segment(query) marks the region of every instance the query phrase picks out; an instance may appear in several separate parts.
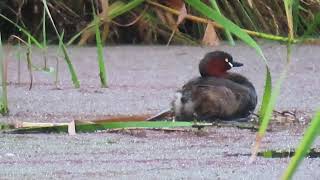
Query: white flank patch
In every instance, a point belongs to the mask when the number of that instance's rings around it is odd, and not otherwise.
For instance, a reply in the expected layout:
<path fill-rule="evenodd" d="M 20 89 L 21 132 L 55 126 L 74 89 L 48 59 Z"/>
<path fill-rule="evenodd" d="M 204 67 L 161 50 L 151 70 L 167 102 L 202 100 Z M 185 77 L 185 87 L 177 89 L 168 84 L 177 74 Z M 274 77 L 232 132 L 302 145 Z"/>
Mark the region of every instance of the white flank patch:
<path fill-rule="evenodd" d="M 182 94 L 179 92 L 178 91 L 175 95 L 175 99 L 173 104 L 174 106 L 174 111 L 176 116 L 179 115 L 181 115 L 182 104 L 181 100 Z"/>

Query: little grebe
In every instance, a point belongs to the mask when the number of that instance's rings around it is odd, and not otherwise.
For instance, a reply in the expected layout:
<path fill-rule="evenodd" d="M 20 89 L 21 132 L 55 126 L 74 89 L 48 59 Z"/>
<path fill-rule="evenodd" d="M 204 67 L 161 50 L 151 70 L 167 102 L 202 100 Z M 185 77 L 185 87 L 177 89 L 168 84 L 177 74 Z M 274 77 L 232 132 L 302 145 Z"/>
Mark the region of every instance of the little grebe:
<path fill-rule="evenodd" d="M 240 74 L 227 72 L 229 70 L 233 67 L 238 67 L 244 65 L 234 61 L 231 55 L 222 51 L 215 51 L 206 54 L 204 58 L 200 61 L 199 68 L 201 76 L 193 79 L 186 83 L 176 94 L 176 98 L 172 103 L 175 119 L 179 121 L 191 121 L 195 119 L 212 122 L 218 119 L 221 120 L 242 120 L 247 118 L 255 108 L 257 103 L 257 95 L 254 87 L 248 79 Z"/>

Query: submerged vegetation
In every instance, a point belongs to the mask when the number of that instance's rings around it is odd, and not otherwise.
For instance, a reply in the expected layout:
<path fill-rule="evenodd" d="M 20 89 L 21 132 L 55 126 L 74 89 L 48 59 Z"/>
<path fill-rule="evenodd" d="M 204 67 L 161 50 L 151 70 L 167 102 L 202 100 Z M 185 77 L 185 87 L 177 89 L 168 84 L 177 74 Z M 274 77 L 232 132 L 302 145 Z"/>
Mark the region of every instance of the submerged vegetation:
<path fill-rule="evenodd" d="M 260 126 L 253 150 L 251 161 L 254 161 L 267 128 L 283 81 L 284 81 L 289 69 L 292 44 L 306 41 L 317 42 L 320 30 L 320 1 L 314 0 L 278 0 L 262 1 L 238 0 L 234 1 L 214 0 L 205 1 L 193 0 L 178 1 L 170 0 L 153 1 L 149 0 L 113 1 L 104 0 L 54 1 L 45 0 L 27 1 L 7 1 L 0 2 L 0 26 L 2 35 L 7 41 L 12 34 L 16 35 L 25 41 L 28 48 L 33 44 L 44 52 L 44 61 L 46 62 L 47 43 L 58 43 L 69 69 L 71 78 L 75 88 L 80 88 L 80 83 L 77 77 L 76 71 L 68 54 L 67 46 L 76 43 L 81 45 L 96 42 L 97 48 L 100 77 L 102 87 L 107 87 L 107 77 L 104 65 L 104 58 L 102 49 L 105 42 L 109 44 L 119 43 L 142 44 L 149 44 L 153 43 L 162 44 L 194 44 L 217 45 L 220 39 L 225 39 L 234 45 L 234 38 L 241 40 L 254 49 L 261 57 L 266 69 L 264 94 L 259 113 Z M 280 41 L 286 43 L 288 47 L 286 65 L 273 87 L 267 59 L 264 55 L 262 50 L 252 36 L 275 41 Z M 319 124 L 319 113 L 318 111 L 306 133 L 304 138 L 283 178 L 290 179 L 297 166 L 307 152 L 318 132 Z M 7 103 L 6 98 L 6 85 L 5 76 L 2 72 L 2 93 L 1 110 Z M 32 79 L 32 73 L 30 51 L 27 51 L 27 58 Z M 159 123 L 148 122 L 148 127 L 158 127 Z M 3 67 L 4 55 L 0 51 L 1 64 Z M 128 124 L 120 124 L 117 128 L 126 128 Z M 89 129 L 95 127 L 88 125 Z M 170 127 L 170 123 L 164 125 Z M 1 68 L 4 73 L 5 68 Z"/>

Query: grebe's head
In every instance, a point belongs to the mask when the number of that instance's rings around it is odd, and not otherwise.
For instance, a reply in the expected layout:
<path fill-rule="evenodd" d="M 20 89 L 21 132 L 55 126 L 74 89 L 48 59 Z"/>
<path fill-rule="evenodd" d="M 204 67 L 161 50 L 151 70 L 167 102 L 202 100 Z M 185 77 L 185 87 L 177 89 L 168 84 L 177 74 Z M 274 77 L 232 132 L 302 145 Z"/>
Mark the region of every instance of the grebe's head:
<path fill-rule="evenodd" d="M 200 73 L 202 77 L 213 76 L 217 76 L 217 77 L 225 75 L 229 69 L 230 70 L 233 67 L 239 67 L 243 65 L 242 63 L 237 62 L 233 61 L 233 59 L 231 55 L 225 52 L 221 51 L 214 51 L 206 54 L 204 58 L 200 61 L 199 68 Z"/>

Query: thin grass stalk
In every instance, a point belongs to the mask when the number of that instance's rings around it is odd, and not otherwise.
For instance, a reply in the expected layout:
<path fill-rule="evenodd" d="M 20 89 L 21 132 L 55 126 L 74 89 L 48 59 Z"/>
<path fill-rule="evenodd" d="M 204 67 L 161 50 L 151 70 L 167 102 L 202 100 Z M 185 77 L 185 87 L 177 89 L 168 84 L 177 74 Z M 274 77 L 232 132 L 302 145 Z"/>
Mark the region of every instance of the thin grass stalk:
<path fill-rule="evenodd" d="M 56 88 L 58 88 L 59 80 L 59 59 L 60 58 L 56 57 L 56 67 L 55 80 L 55 84 Z"/>
<path fill-rule="evenodd" d="M 264 4 L 265 7 L 269 14 L 269 16 L 273 19 L 268 22 L 269 23 L 269 27 L 271 27 L 271 31 L 272 33 L 277 35 L 280 34 L 279 24 L 280 24 L 277 19 L 274 11 L 267 4 Z"/>
<path fill-rule="evenodd" d="M 287 20 L 289 32 L 288 33 L 289 40 L 291 40 L 294 36 L 293 22 L 292 11 L 292 6 L 293 0 L 284 0 L 285 9 Z"/>
<path fill-rule="evenodd" d="M 28 42 L 26 56 L 27 60 L 27 64 L 30 78 L 30 81 L 29 90 L 31 90 L 33 85 L 33 78 L 32 67 L 31 52 L 32 54 L 31 45 L 32 47 L 31 43 L 31 39 L 32 38 L 28 37 Z"/>
<path fill-rule="evenodd" d="M 249 3 L 248 0 L 241 0 L 240 5 L 241 3 L 241 5 L 252 21 L 252 24 L 253 22 L 255 28 L 252 30 L 257 31 L 258 31 L 258 32 L 263 30 L 263 27 L 260 26 L 262 26 L 259 20 L 257 15 L 254 12 L 253 7 L 252 9 L 252 4 Z"/>
<path fill-rule="evenodd" d="M 18 40 L 19 46 L 20 48 L 20 43 L 23 43 L 26 47 L 26 52 L 27 66 L 29 74 L 30 79 L 30 83 L 29 90 L 31 90 L 33 81 L 32 66 L 31 56 L 32 48 L 31 50 L 32 43 L 32 39 L 29 35 L 28 38 L 28 42 L 25 41 L 19 37 L 15 35 L 11 35 L 9 38 L 8 43 L 11 43 L 14 39 Z M 18 64 L 18 76 L 19 76 L 21 67 Z M 21 79 L 19 77 L 17 78 Z M 20 63 L 20 58 L 19 61 Z"/>
<path fill-rule="evenodd" d="M 65 44 L 63 43 L 63 39 L 61 38 L 60 37 L 59 42 L 61 45 L 62 51 L 64 55 L 64 58 L 67 63 L 69 71 L 70 71 L 73 84 L 75 88 L 80 88 L 80 83 L 77 77 L 77 75 L 74 68 L 70 58 L 67 51 Z"/>
<path fill-rule="evenodd" d="M 46 28 L 46 11 L 44 7 L 43 9 L 42 25 L 42 33 L 43 43 L 42 41 L 43 46 L 43 50 L 44 64 L 44 68 L 42 69 L 47 70 L 47 43 Z"/>
<path fill-rule="evenodd" d="M 45 50 L 47 47 L 47 43 L 46 28 L 46 10 L 47 9 L 43 8 L 43 12 L 42 23 L 42 35 L 43 41 L 42 43 Z"/>
<path fill-rule="evenodd" d="M 17 57 L 18 62 L 17 66 L 18 64 L 17 70 L 18 68 L 17 72 L 18 74 L 17 73 L 18 78 L 17 76 L 18 80 L 18 85 L 22 84 L 21 83 L 21 44 L 19 40 L 18 44 Z"/>
<path fill-rule="evenodd" d="M 282 84 L 288 72 L 291 60 L 291 56 L 292 46 L 290 42 L 289 40 L 287 47 L 287 54 L 286 65 L 275 85 L 274 89 L 270 90 L 270 96 L 269 98 L 268 95 L 264 94 L 264 98 L 267 98 L 266 102 L 263 101 L 260 112 L 260 117 L 259 122 L 260 120 L 260 125 L 259 130 L 256 137 L 256 141 L 253 150 L 252 155 L 250 159 L 250 163 L 254 161 L 259 150 L 260 146 L 262 140 L 265 135 L 267 129 L 272 115 L 272 112 L 275 106 L 276 100 L 280 93 L 281 84 Z M 265 92 L 269 91 L 269 87 L 265 87 Z M 287 35 L 290 36 L 290 35 L 291 34 Z"/>
<path fill-rule="evenodd" d="M 80 84 L 75 71 L 68 54 L 66 48 L 64 44 L 62 43 L 61 47 L 65 58 L 64 58 L 67 63 L 68 67 L 68 68 L 71 74 L 73 85 L 74 83 L 75 88 L 79 88 L 80 86 Z M 0 17 L 1 17 L 15 26 L 22 32 L 30 38 L 30 40 L 34 43 L 35 43 L 38 48 L 42 49 L 44 48 L 42 44 L 25 29 L 20 26 L 9 19 L 5 16 L 1 14 L 0 13 Z M 54 24 L 53 20 L 51 16 L 45 0 L 41 1 L 44 3 L 44 7 L 46 10 L 57 34 L 59 38 L 59 44 L 61 39 L 62 39 L 57 30 Z M 30 56 L 31 52 L 27 52 L 27 56 L 29 54 Z M 32 82 L 32 79 L 31 80 Z"/>
<path fill-rule="evenodd" d="M 31 52 L 28 47 L 26 54 L 27 61 L 27 65 L 29 73 L 30 81 L 29 90 L 31 90 L 33 85 L 33 75 L 32 71 L 31 56 Z"/>
<path fill-rule="evenodd" d="M 240 21 L 239 17 L 236 12 L 234 8 L 229 1 L 221 1 L 222 6 L 225 8 L 223 8 L 225 11 L 226 16 L 225 14 L 225 16 L 240 27 L 242 26 L 242 22 Z"/>
<path fill-rule="evenodd" d="M 281 87 L 289 69 L 290 64 L 291 60 L 291 53 L 292 47 L 290 43 L 288 43 L 287 50 L 287 54 L 286 63 L 285 67 L 281 73 L 279 78 L 276 82 L 275 87 L 271 89 L 271 80 L 270 74 L 267 73 L 266 84 L 262 103 L 260 111 L 259 118 L 260 126 L 257 134 L 256 137 L 255 143 L 253 147 L 252 154 L 249 160 L 251 164 L 256 158 L 256 156 L 260 148 L 261 143 L 263 138 L 264 137 L 268 127 L 270 119 L 271 119 L 273 110 L 275 106 L 278 95 L 279 97 Z M 268 81 L 270 81 L 269 84 L 270 86 L 267 86 Z M 265 93 L 268 92 L 269 94 Z"/>
<path fill-rule="evenodd" d="M 80 83 L 77 76 L 75 69 L 70 58 L 68 54 L 67 49 L 64 43 L 63 44 L 63 39 L 59 33 L 56 27 L 53 19 L 50 12 L 48 7 L 47 4 L 46 0 L 42 0 L 42 2 L 46 11 L 47 14 L 53 26 L 57 36 L 59 39 L 59 43 L 61 43 L 62 53 L 63 51 L 65 61 L 66 61 L 69 71 L 70 72 L 72 81 L 75 88 L 80 88 Z"/>
<path fill-rule="evenodd" d="M 100 25 L 100 20 L 96 13 L 95 12 L 94 7 L 91 8 L 93 8 L 94 22 L 95 26 L 96 42 L 98 58 L 99 69 L 99 73 L 101 85 L 104 88 L 108 87 L 107 86 L 107 79 L 106 74 L 104 61 L 103 48 L 101 36 L 99 27 Z"/>
<path fill-rule="evenodd" d="M 261 112 L 262 116 L 260 118 L 260 126 L 257 134 L 256 137 L 255 143 L 252 150 L 252 154 L 249 161 L 251 163 L 255 161 L 258 152 L 263 138 L 264 137 L 269 124 L 270 118 L 271 120 L 273 110 L 275 106 L 278 95 L 279 97 L 281 87 L 289 69 L 289 63 L 287 63 L 284 69 L 281 73 L 279 78 L 276 82 L 274 88 L 272 88 L 271 93 L 272 94 L 267 95 L 267 100 L 264 102 L 267 102 L 262 104 L 267 104 L 266 108 L 262 111 Z M 291 54 L 287 54 L 288 57 Z M 265 87 L 265 91 L 266 93 L 266 89 Z"/>
<path fill-rule="evenodd" d="M 262 101 L 259 112 L 259 122 L 261 125 L 262 119 L 265 116 L 266 110 L 268 106 L 270 98 L 270 96 L 272 92 L 272 87 L 271 74 L 268 66 L 266 66 L 265 84 L 264 88 L 264 92 Z"/>
<path fill-rule="evenodd" d="M 285 11 L 284 13 L 282 7 L 280 7 L 280 4 L 282 4 L 282 2 L 277 0 L 271 0 L 270 2 L 271 8 L 275 11 L 275 15 L 276 13 L 279 19 L 280 18 L 285 17 Z"/>
<path fill-rule="evenodd" d="M 261 27 L 259 28 L 265 32 L 269 33 L 273 32 L 272 31 L 270 27 L 268 22 L 265 19 L 261 12 L 258 8 L 258 5 L 255 4 L 259 2 L 253 1 L 252 2 L 253 7 L 251 9 L 254 15 L 257 19 L 258 21 L 258 25 Z"/>
<path fill-rule="evenodd" d="M 107 79 L 106 74 L 104 61 L 103 48 L 100 32 L 99 27 L 99 20 L 96 15 L 95 18 L 97 24 L 96 25 L 96 41 L 98 57 L 99 70 L 99 74 L 100 78 L 101 86 L 104 88 L 108 87 L 107 83 Z"/>
<path fill-rule="evenodd" d="M 252 155 L 250 159 L 250 163 L 254 161 L 259 150 L 261 142 L 265 134 L 271 118 L 273 109 L 274 109 L 276 101 L 277 98 L 280 93 L 281 84 L 282 84 L 285 78 L 290 65 L 291 59 L 291 50 L 292 46 L 291 45 L 294 38 L 293 25 L 292 16 L 292 12 L 286 12 L 288 11 L 292 11 L 292 1 L 290 0 L 285 0 L 286 13 L 288 22 L 289 33 L 288 34 L 288 39 L 289 39 L 287 47 L 287 58 L 286 65 L 279 78 L 277 81 L 275 86 L 271 91 L 270 97 L 266 96 L 264 96 L 264 97 L 268 98 L 268 101 L 264 105 L 264 101 L 262 105 L 267 107 L 265 107 L 261 108 L 262 111 L 260 112 L 261 116 L 260 125 L 259 130 L 256 136 L 256 140 L 253 148 Z"/>
<path fill-rule="evenodd" d="M 245 9 L 245 7 L 241 4 L 240 0 L 235 0 L 233 5 L 234 5 L 234 8 L 238 10 L 237 11 L 239 15 L 240 19 L 242 23 L 243 24 L 248 27 L 248 29 L 254 30 L 257 31 L 256 25 L 253 22 L 252 18 L 250 17 Z"/>
<path fill-rule="evenodd" d="M 0 112 L 3 115 L 7 115 L 9 111 L 8 107 L 7 90 L 7 73 L 6 75 L 7 69 L 6 64 L 6 60 L 3 49 L 1 35 L 0 33 L 0 63 L 1 77 L 2 83 L 1 81 L 2 87 L 2 88 Z"/>

